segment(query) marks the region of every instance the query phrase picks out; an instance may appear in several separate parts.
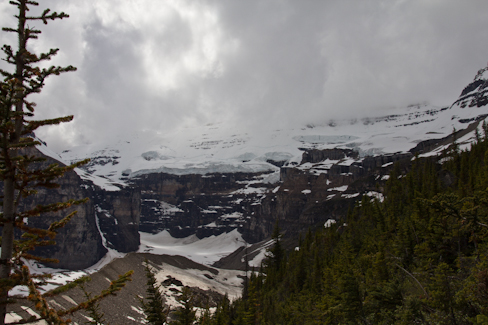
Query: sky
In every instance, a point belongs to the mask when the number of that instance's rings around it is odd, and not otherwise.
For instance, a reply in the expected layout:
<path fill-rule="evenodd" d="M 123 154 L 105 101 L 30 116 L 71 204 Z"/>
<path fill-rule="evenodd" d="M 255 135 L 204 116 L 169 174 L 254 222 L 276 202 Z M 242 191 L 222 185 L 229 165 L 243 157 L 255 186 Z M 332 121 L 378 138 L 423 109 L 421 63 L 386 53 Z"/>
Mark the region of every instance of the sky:
<path fill-rule="evenodd" d="M 38 103 L 36 114 L 37 118 L 49 118 L 74 114 L 74 121 L 60 126 L 46 127 L 36 132 L 52 149 L 59 151 L 78 145 L 89 144 L 146 132 L 181 132 L 186 127 L 216 123 L 248 129 L 252 133 L 264 128 L 282 128 L 314 123 L 325 123 L 330 119 L 387 114 L 388 109 L 424 102 L 447 107 L 458 97 L 462 90 L 488 62 L 488 1 L 484 0 L 300 0 L 63 0 L 41 0 L 38 11 L 48 8 L 68 13 L 71 18 L 44 24 L 36 22 L 30 24 L 43 30 L 38 40 L 30 43 L 30 48 L 37 52 L 59 47 L 60 53 L 48 64 L 77 66 L 78 71 L 52 77 L 48 80 L 42 93 L 31 98 Z M 14 7 L 3 0 L 0 4 L 0 20 L 3 26 L 15 27 Z M 12 33 L 0 33 L 0 44 L 16 44 Z"/>

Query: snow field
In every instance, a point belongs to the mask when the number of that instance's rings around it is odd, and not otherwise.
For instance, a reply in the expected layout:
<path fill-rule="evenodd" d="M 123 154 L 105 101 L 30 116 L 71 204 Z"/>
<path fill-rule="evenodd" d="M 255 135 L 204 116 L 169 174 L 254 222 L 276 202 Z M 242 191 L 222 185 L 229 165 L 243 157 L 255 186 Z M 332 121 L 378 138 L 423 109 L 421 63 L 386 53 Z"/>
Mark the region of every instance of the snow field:
<path fill-rule="evenodd" d="M 358 151 L 361 158 L 368 155 L 406 152 L 421 141 L 441 138 L 451 134 L 454 128 L 458 130 L 466 128 L 468 122 L 486 113 L 486 109 L 477 107 L 461 108 L 456 105 L 442 108 L 424 104 L 420 104 L 387 110 L 387 115 L 359 119 L 339 120 L 329 123 L 304 127 L 298 126 L 280 130 L 263 130 L 250 134 L 247 130 L 234 126 L 215 123 L 211 125 L 188 128 L 172 134 L 148 131 L 126 136 L 127 138 L 81 146 L 58 154 L 52 152 L 45 146 L 39 146 L 43 152 L 57 159 L 61 156 L 64 161 L 70 162 L 90 157 L 93 163 L 90 167 L 91 175 L 77 171 L 82 177 L 91 179 L 95 184 L 108 190 L 117 190 L 118 186 L 125 184 L 127 178 L 136 177 L 149 173 L 162 172 L 175 175 L 242 172 L 275 172 L 270 184 L 279 180 L 279 168 L 269 162 L 286 161 L 290 164 L 298 165 L 301 161 L 303 149 L 321 149 L 346 148 Z M 325 173 L 335 161 L 325 161 L 312 167 L 305 164 L 300 167 L 313 170 L 316 174 Z M 467 143 L 472 142 L 473 135 L 458 140 Z M 352 159 L 346 159 L 339 164 L 349 165 L 355 161 Z"/>

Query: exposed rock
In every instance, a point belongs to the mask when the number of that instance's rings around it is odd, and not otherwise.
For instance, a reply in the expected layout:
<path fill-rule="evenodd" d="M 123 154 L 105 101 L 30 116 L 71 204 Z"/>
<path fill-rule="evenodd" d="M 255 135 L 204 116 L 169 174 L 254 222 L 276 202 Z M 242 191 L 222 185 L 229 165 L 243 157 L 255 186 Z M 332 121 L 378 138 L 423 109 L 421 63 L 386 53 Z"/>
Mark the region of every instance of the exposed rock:
<path fill-rule="evenodd" d="M 93 193 L 95 204 L 96 202 L 96 215 L 99 221 L 100 228 L 107 242 L 108 247 L 112 248 L 124 253 L 136 251 L 140 244 L 139 226 L 140 222 L 140 214 L 141 196 L 139 188 L 127 188 L 119 191 L 112 191 L 110 192 L 98 190 Z"/>
<path fill-rule="evenodd" d="M 334 160 L 339 160 L 344 158 L 349 157 L 356 159 L 359 155 L 358 152 L 354 151 L 350 149 L 324 149 L 326 150 L 310 149 L 312 150 L 307 150 L 303 153 L 302 158 L 301 165 L 308 162 L 313 163 L 318 163 L 323 161 L 327 159 Z"/>
<path fill-rule="evenodd" d="M 212 308 L 217 307 L 218 304 L 221 303 L 225 296 L 215 291 L 209 290 L 204 290 L 200 288 L 196 287 L 188 287 L 190 291 L 192 298 L 192 302 L 193 306 L 200 308 Z"/>
<path fill-rule="evenodd" d="M 44 214 L 39 217 L 33 217 L 28 219 L 28 226 L 46 229 L 53 221 L 58 221 L 76 209 L 78 212 L 59 232 L 55 239 L 57 245 L 51 246 L 39 247 L 34 251 L 41 256 L 58 259 L 60 263 L 50 264 L 51 267 L 69 269 L 73 270 L 86 268 L 96 263 L 106 253 L 106 249 L 103 247 L 101 237 L 96 224 L 94 203 L 92 199 L 88 203 L 54 213 Z M 63 177 L 58 180 L 60 187 L 55 189 L 51 189 L 39 188 L 37 194 L 26 199 L 23 203 L 24 208 L 32 207 L 35 204 L 49 204 L 57 202 L 64 202 L 70 199 L 81 199 L 86 197 L 90 197 L 90 192 L 86 190 L 80 177 L 74 172 L 67 172 Z M 39 165 L 43 166 L 53 163 L 62 164 L 49 158 Z M 39 154 L 36 150 L 32 149 L 33 154 Z"/>
<path fill-rule="evenodd" d="M 458 105 L 462 108 L 471 107 L 480 107 L 484 106 L 488 104 L 488 81 L 487 76 L 488 66 L 486 68 L 479 70 L 473 81 L 467 86 L 463 90 L 459 99 L 452 105 Z"/>
<path fill-rule="evenodd" d="M 408 151 L 415 155 L 431 151 L 441 146 L 448 146 L 448 150 L 452 144 L 458 139 L 475 130 L 479 125 L 488 115 L 488 114 L 484 114 L 474 118 L 474 121 L 469 121 L 470 124 L 464 129 L 454 132 L 445 137 L 437 139 L 432 139 L 419 142 L 415 147 Z"/>
<path fill-rule="evenodd" d="M 404 161 L 404 171 L 413 156 L 410 152 L 359 159 L 357 152 L 349 149 L 316 150 L 304 150 L 302 163 L 319 164 L 327 159 L 338 161 L 327 170 L 317 174 L 297 166 L 280 167 L 280 179 L 278 183 L 272 184 L 265 182 L 266 175 L 258 173 L 240 173 L 197 175 L 173 175 L 161 173 L 147 174 L 132 179 L 133 186 L 141 188 L 141 214 L 140 231 L 157 232 L 167 229 L 173 237 L 184 237 L 195 234 L 200 238 L 216 235 L 238 228 L 247 242 L 255 243 L 270 237 L 277 219 L 287 237 L 298 238 L 298 233 L 307 229 L 322 226 L 327 219 L 340 220 L 365 192 L 381 190 L 383 181 L 377 177 L 387 174 L 395 162 Z M 349 165 L 340 163 L 346 158 L 357 160 Z"/>
<path fill-rule="evenodd" d="M 231 231 L 236 228 L 240 228 L 245 218 L 239 213 L 243 213 L 245 205 L 258 202 L 263 191 L 271 189 L 274 185 L 263 183 L 258 186 L 264 190 L 253 187 L 252 182 L 256 181 L 256 177 L 262 177 L 260 173 L 240 173 L 197 175 L 173 175 L 162 173 L 144 175 L 133 179 L 134 186 L 142 188 L 141 195 L 142 200 L 140 230 L 146 232 L 157 232 L 167 228 L 174 237 L 185 237 L 195 233 L 200 238 Z"/>
<path fill-rule="evenodd" d="M 362 164 L 361 164 L 365 171 L 371 171 L 375 169 L 380 168 L 386 164 L 391 164 L 397 162 L 401 160 L 407 160 L 412 158 L 414 156 L 410 153 L 396 153 L 398 154 L 388 155 L 374 156 L 366 157 L 363 159 Z"/>
<path fill-rule="evenodd" d="M 178 286 L 183 286 L 183 283 L 181 281 L 174 278 L 170 276 L 167 276 L 167 279 L 162 282 L 161 284 L 164 286 L 169 286 L 173 285 Z"/>

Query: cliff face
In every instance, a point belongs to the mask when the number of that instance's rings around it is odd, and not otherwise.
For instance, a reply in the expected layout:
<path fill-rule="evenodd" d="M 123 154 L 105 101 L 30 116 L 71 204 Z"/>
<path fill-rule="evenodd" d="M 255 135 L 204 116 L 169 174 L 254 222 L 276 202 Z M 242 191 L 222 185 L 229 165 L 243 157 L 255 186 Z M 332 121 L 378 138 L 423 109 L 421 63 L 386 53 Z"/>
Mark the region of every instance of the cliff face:
<path fill-rule="evenodd" d="M 95 206 L 95 214 L 98 221 L 100 230 L 103 234 L 105 241 L 105 245 L 108 247 L 124 253 L 136 251 L 140 244 L 139 228 L 140 220 L 140 216 L 141 194 L 139 188 L 127 188 L 122 190 L 109 192 L 98 189 L 92 191 L 92 195 Z"/>
<path fill-rule="evenodd" d="M 253 242 L 269 237 L 277 219 L 281 229 L 290 238 L 298 238 L 298 234 L 310 228 L 322 227 L 327 220 L 332 219 L 340 222 L 346 215 L 349 209 L 353 207 L 356 201 L 367 195 L 381 199 L 381 191 L 394 162 L 398 162 L 404 169 L 408 167 L 412 154 L 403 154 L 373 157 L 349 164 L 344 164 L 348 158 L 358 158 L 358 153 L 347 149 L 336 149 L 332 150 L 322 150 L 304 151 L 302 163 L 313 163 L 317 166 L 308 164 L 307 169 L 300 168 L 301 166 L 282 168 L 280 173 L 281 179 L 278 187 L 264 199 L 260 205 L 252 206 L 250 210 L 250 219 L 245 228 L 244 233 L 246 238 Z M 338 160 L 326 170 L 321 162 L 328 159 Z"/>
<path fill-rule="evenodd" d="M 370 157 L 359 159 L 358 153 L 349 149 L 317 150 L 304 150 L 301 165 L 281 167 L 279 172 L 263 173 L 239 173 L 196 175 L 174 175 L 162 173 L 148 174 L 132 179 L 132 186 L 141 189 L 141 214 L 139 230 L 146 232 L 157 232 L 167 229 L 174 237 L 183 237 L 195 234 L 200 238 L 218 234 L 238 228 L 248 242 L 256 242 L 269 237 L 277 219 L 282 230 L 290 237 L 298 237 L 298 233 L 314 227 L 321 226 L 329 219 L 341 220 L 358 199 L 366 193 L 380 196 L 381 187 L 394 163 L 404 161 L 406 167 L 413 155 L 409 153 Z"/>
<path fill-rule="evenodd" d="M 459 98 L 453 105 L 458 105 L 462 108 L 469 107 L 480 107 L 484 106 L 488 104 L 488 67 L 480 69 L 472 82 L 467 86 L 463 90 Z"/>
<path fill-rule="evenodd" d="M 200 238 L 219 234 L 230 231 L 236 228 L 242 228 L 246 220 L 244 213 L 245 206 L 258 202 L 265 191 L 274 186 L 265 178 L 275 174 L 243 173 L 236 173 L 201 175 L 174 175 L 162 173 L 146 174 L 133 180 L 133 186 L 141 188 L 141 220 L 139 230 L 146 232 L 157 232 L 167 228 L 173 236 L 183 237 L 195 234 Z"/>
<path fill-rule="evenodd" d="M 44 214 L 39 217 L 31 218 L 27 221 L 29 226 L 46 229 L 52 222 L 60 220 L 74 210 L 78 213 L 61 229 L 55 239 L 56 245 L 36 248 L 35 254 L 46 257 L 58 259 L 59 263 L 50 264 L 51 267 L 75 270 L 87 268 L 100 260 L 107 252 L 106 247 L 114 249 L 120 252 L 129 252 L 137 250 L 139 246 L 139 225 L 141 198 L 140 190 L 136 188 L 128 188 L 118 191 L 107 191 L 103 190 L 89 181 L 81 179 L 76 172 L 68 172 L 56 182 L 61 186 L 55 189 L 49 189 L 39 188 L 37 194 L 24 201 L 21 210 L 39 204 L 47 204 L 75 199 L 90 198 L 87 203 L 62 211 L 55 213 Z M 47 161 L 41 163 L 39 167 L 41 168 L 53 163 L 63 164 L 47 156 Z M 32 154 L 41 155 L 37 150 L 32 150 Z"/>
<path fill-rule="evenodd" d="M 166 229 L 175 237 L 184 237 L 194 234 L 201 238 L 232 231 L 237 228 L 247 242 L 253 243 L 269 238 L 277 220 L 286 237 L 297 240 L 299 234 L 311 228 L 321 227 L 330 219 L 341 222 L 351 207 L 365 195 L 382 200 L 382 188 L 394 163 L 398 163 L 402 170 L 408 170 L 413 153 L 403 153 L 362 157 L 352 149 L 303 149 L 301 162 L 280 167 L 274 172 L 250 173 L 228 173 L 177 175 L 162 173 L 146 174 L 128 179 L 129 185 L 117 191 L 104 190 L 88 180 L 83 180 L 74 172 L 68 173 L 60 181 L 60 188 L 55 190 L 40 190 L 35 199 L 39 203 L 47 203 L 86 197 L 91 198 L 88 204 L 77 207 L 78 215 L 58 234 L 56 246 L 39 249 L 37 253 L 59 259 L 60 263 L 52 266 L 70 269 L 86 268 L 99 260 L 107 252 L 105 247 L 122 252 L 136 251 L 140 244 L 139 231 L 156 233 Z M 30 219 L 29 224 L 39 227 L 45 227 L 54 220 L 59 220 L 65 213 Z M 415 153 L 449 139 L 440 140 L 435 143 L 418 144 Z M 446 182 L 450 181 L 446 174 Z"/>
<path fill-rule="evenodd" d="M 59 263 L 52 264 L 51 266 L 57 268 L 74 269 L 80 269 L 88 267 L 94 264 L 107 252 L 102 243 L 101 237 L 96 225 L 94 201 L 91 200 L 86 203 L 66 210 L 55 213 L 44 214 L 38 217 L 29 218 L 27 222 L 29 226 L 46 229 L 52 222 L 60 220 L 74 210 L 79 211 L 59 232 L 55 239 L 56 245 L 36 248 L 35 253 L 45 257 L 58 259 Z M 30 197 L 22 203 L 24 207 L 29 207 L 35 204 L 48 204 L 58 202 L 64 202 L 70 199 L 80 199 L 91 196 L 89 191 L 86 190 L 80 177 L 74 172 L 68 172 L 63 177 L 58 180 L 60 187 L 55 189 L 49 189 L 39 188 L 37 195 Z M 57 162 L 49 158 L 43 165 Z"/>

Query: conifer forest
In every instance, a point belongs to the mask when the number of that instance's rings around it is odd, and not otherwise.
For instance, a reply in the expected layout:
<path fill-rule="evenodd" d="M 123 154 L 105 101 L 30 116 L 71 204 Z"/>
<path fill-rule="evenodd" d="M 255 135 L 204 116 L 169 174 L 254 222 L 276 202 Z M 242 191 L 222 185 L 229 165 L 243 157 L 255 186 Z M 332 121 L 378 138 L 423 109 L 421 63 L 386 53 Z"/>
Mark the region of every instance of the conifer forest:
<path fill-rule="evenodd" d="M 345 221 L 317 231 L 308 231 L 296 249 L 286 252 L 278 245 L 271 249 L 267 262 L 252 274 L 242 297 L 230 304 L 226 301 L 221 304 L 212 318 L 201 324 L 488 324 L 488 140 L 486 132 L 470 150 L 460 152 L 455 145 L 442 157 L 420 158 L 414 160 L 408 173 L 402 174 L 402 166 L 396 165 L 387 183 L 384 202 L 366 196 L 348 213 Z M 279 245 L 279 236 L 275 237 Z"/>

